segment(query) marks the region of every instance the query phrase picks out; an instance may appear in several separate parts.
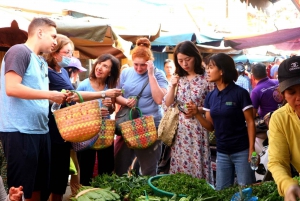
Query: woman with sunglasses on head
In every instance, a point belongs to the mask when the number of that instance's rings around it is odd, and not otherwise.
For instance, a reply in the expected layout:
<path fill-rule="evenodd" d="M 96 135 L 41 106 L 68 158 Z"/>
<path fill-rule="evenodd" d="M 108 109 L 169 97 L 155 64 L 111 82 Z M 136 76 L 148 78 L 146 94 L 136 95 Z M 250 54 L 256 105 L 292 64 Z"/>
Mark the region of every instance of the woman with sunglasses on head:
<path fill-rule="evenodd" d="M 182 172 L 198 178 L 205 179 L 210 183 L 213 184 L 213 173 L 211 165 L 211 157 L 210 153 L 208 133 L 200 124 L 197 119 L 192 116 L 184 107 L 192 102 L 193 102 L 202 113 L 205 97 L 214 87 L 214 85 L 207 82 L 205 74 L 205 70 L 202 66 L 202 58 L 196 46 L 190 41 L 185 41 L 180 43 L 175 47 L 174 56 L 174 60 L 176 69 L 175 71 L 176 75 L 171 77 L 171 86 L 167 94 L 164 98 L 162 106 L 166 109 L 177 102 L 178 106 L 181 111 L 179 114 L 179 121 L 178 128 L 174 143 L 171 149 L 171 154 L 170 173 L 174 174 L 178 172 Z"/>
<path fill-rule="evenodd" d="M 47 200 L 50 193 L 50 201 L 60 201 L 65 193 L 68 182 L 70 162 L 70 155 L 71 143 L 64 140 L 61 137 L 51 110 L 52 103 L 50 103 L 49 112 L 48 116 L 49 120 L 48 127 L 49 125 L 49 132 L 51 140 L 51 153 L 50 192 L 46 193 L 45 198 Z M 51 53 L 43 55 L 44 56 L 48 64 L 49 90 L 54 90 L 61 91 L 62 89 L 69 90 L 74 90 L 67 71 L 63 68 L 69 66 L 72 57 L 72 53 L 74 48 L 72 41 L 67 37 L 63 35 L 57 34 L 57 44 L 54 48 Z M 85 101 L 102 98 L 104 96 L 102 95 L 114 98 L 115 97 L 121 95 L 121 90 L 117 89 L 110 89 L 106 91 L 94 92 L 79 92 L 82 96 Z M 75 102 L 79 102 L 79 98 L 76 94 L 68 93 L 69 97 L 67 101 Z M 67 106 L 64 103 L 61 107 L 62 108 Z"/>
<path fill-rule="evenodd" d="M 283 96 L 286 103 L 284 106 L 276 110 L 272 115 L 269 124 L 269 133 L 268 137 L 269 141 L 268 154 L 268 169 L 271 173 L 277 185 L 278 191 L 281 196 L 284 196 L 285 201 L 295 201 L 300 199 L 300 187 L 297 180 L 293 179 L 291 175 L 291 164 L 299 173 L 300 169 L 300 159 L 299 155 L 300 151 L 300 56 L 294 56 L 283 61 L 279 66 L 278 70 L 279 90 Z"/>
<path fill-rule="evenodd" d="M 196 105 L 190 103 L 187 107 L 188 112 L 197 118 L 203 127 L 210 131 L 215 131 L 217 146 L 217 157 L 216 186 L 216 190 L 221 190 L 234 184 L 235 172 L 237 177 L 237 183 L 240 185 L 248 185 L 255 182 L 255 175 L 250 166 L 250 162 L 253 150 L 255 151 L 254 145 L 255 139 L 255 124 L 254 124 L 252 104 L 248 91 L 234 83 L 238 76 L 233 59 L 229 56 L 223 53 L 219 53 L 210 57 L 207 72 L 209 82 L 213 82 L 216 84 L 216 88 L 206 96 L 204 105 L 205 117 L 198 111 Z"/>
<path fill-rule="evenodd" d="M 77 89 L 79 91 L 90 91 L 94 92 L 99 91 L 103 91 L 114 88 L 116 87 L 120 72 L 120 65 L 119 60 L 110 54 L 103 54 L 97 58 L 97 60 L 93 66 L 89 77 L 80 83 Z M 80 184 L 85 186 L 89 186 L 93 175 L 96 154 L 97 154 L 98 164 L 98 175 L 107 174 L 111 174 L 114 170 L 114 146 L 109 147 L 98 151 L 90 149 L 77 152 L 80 170 Z M 115 98 L 107 98 L 102 100 L 103 107 L 102 112 L 102 118 L 110 118 L 110 114 L 114 113 L 115 107 Z"/>

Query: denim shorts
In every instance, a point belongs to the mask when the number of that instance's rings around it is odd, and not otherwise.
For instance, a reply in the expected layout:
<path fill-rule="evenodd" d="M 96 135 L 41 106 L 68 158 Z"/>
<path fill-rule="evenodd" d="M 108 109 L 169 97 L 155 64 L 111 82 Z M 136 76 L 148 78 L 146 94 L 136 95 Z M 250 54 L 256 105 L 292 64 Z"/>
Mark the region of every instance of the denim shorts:
<path fill-rule="evenodd" d="M 225 154 L 218 152 L 217 151 L 216 167 L 217 165 L 216 176 L 216 190 L 221 190 L 230 186 L 234 184 L 235 173 L 237 177 L 237 181 L 238 185 L 246 185 L 251 184 L 255 182 L 255 171 L 252 170 L 248 161 L 248 159 L 249 149 L 246 149 L 246 150 L 232 154 Z"/>

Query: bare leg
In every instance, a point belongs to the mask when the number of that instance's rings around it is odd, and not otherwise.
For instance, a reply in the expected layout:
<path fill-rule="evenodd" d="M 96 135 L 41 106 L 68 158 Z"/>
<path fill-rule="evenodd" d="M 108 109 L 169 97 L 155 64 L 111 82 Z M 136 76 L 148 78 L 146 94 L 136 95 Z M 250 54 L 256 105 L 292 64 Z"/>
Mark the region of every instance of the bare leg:
<path fill-rule="evenodd" d="M 63 195 L 55 194 L 51 193 L 50 198 L 49 196 L 49 201 L 62 201 L 63 199 Z"/>
<path fill-rule="evenodd" d="M 73 161 L 77 170 L 77 175 L 71 175 L 70 186 L 72 192 L 72 196 L 73 195 L 77 194 L 78 188 L 79 190 L 80 182 L 80 173 L 79 164 L 77 159 L 77 155 L 75 151 L 73 150 L 71 150 L 70 154 Z"/>
<path fill-rule="evenodd" d="M 40 191 L 36 191 L 32 192 L 32 197 L 30 199 L 26 199 L 26 201 L 40 201 L 41 199 L 41 195 Z"/>

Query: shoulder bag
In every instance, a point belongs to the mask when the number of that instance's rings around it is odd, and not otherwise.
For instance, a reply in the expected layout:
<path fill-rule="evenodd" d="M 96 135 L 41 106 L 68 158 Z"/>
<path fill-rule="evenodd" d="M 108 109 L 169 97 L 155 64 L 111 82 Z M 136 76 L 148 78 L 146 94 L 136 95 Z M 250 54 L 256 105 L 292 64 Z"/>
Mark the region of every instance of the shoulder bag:
<path fill-rule="evenodd" d="M 160 122 L 158 129 L 158 139 L 168 146 L 172 146 L 174 139 L 175 135 L 176 135 L 179 122 L 179 110 L 177 106 L 178 105 L 177 102 L 173 105 L 169 106 L 167 110 L 164 114 Z M 175 90 L 175 94 L 177 94 L 177 87 Z"/>
<path fill-rule="evenodd" d="M 131 120 L 130 117 L 130 111 L 131 111 L 132 119 L 135 119 L 139 117 L 139 111 L 133 108 L 133 109 L 128 107 L 129 106 L 121 106 L 121 107 L 118 112 L 117 112 L 115 116 L 116 124 L 115 134 L 118 135 L 122 135 L 121 131 L 121 127 L 118 125 L 120 124 L 127 121 Z M 136 106 L 138 106 L 138 102 L 141 96 L 143 91 L 149 82 L 149 79 L 147 79 L 142 88 L 139 94 L 137 95 Z M 132 109 L 132 111 L 130 110 Z"/>

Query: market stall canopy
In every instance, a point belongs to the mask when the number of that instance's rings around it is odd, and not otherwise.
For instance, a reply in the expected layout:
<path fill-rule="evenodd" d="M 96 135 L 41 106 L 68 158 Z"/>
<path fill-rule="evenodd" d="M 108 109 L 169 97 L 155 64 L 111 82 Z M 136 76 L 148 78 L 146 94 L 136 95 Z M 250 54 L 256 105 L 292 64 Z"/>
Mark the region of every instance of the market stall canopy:
<path fill-rule="evenodd" d="M 216 34 L 203 34 L 191 32 L 187 33 L 161 33 L 161 36 L 154 40 L 151 44 L 151 46 L 175 46 L 179 43 L 183 41 L 189 40 L 190 41 L 196 41 L 197 44 L 203 44 L 208 45 L 209 43 L 216 42 L 214 46 L 219 46 L 222 40 L 223 40 L 223 36 L 220 35 L 216 36 Z"/>
<path fill-rule="evenodd" d="M 300 27 L 295 27 L 297 28 L 286 29 L 280 30 L 270 33 L 260 35 L 250 36 L 226 37 L 224 41 L 225 46 L 229 46 L 233 48 L 238 50 L 255 47 L 267 45 L 276 45 L 274 46 L 283 50 L 299 50 L 300 44 L 299 46 L 300 34 Z"/>
<path fill-rule="evenodd" d="M 109 20 L 115 32 L 122 38 L 127 41 L 131 41 L 134 45 L 138 38 L 145 37 L 149 39 L 151 41 L 153 41 L 160 36 L 161 27 L 161 23 L 149 22 L 145 23 L 143 20 L 138 18 L 140 17 L 135 18 L 132 20 L 126 20 L 126 18 L 120 18 L 118 17 L 117 19 L 113 18 Z M 102 17 L 106 15 L 102 12 L 94 12 L 90 9 L 86 9 L 86 7 L 74 7 L 73 9 L 67 10 L 68 14 L 77 18 L 81 18 L 87 16 L 98 18 L 99 21 L 106 21 L 108 20 Z M 108 7 L 107 10 L 111 10 Z"/>
<path fill-rule="evenodd" d="M 124 58 L 130 56 L 130 50 L 132 43 L 124 40 L 114 32 L 111 26 L 107 24 L 100 24 L 99 20 L 95 18 L 85 18 L 72 18 L 60 20 L 54 19 L 57 25 L 57 32 L 65 35 L 69 37 L 73 42 L 75 46 L 76 50 L 80 50 L 80 59 L 95 59 L 100 55 L 105 53 L 109 53 L 113 55 L 118 58 Z"/>
<path fill-rule="evenodd" d="M 225 47 L 222 45 L 218 47 L 211 46 L 207 45 L 196 44 L 196 45 L 198 49 L 201 53 L 210 53 L 215 54 L 219 53 L 234 54 L 239 54 L 243 51 L 235 50 L 229 47 Z"/>
<path fill-rule="evenodd" d="M 193 33 L 184 33 L 182 34 L 168 34 L 162 35 L 156 39 L 152 42 L 151 41 L 151 46 L 175 46 L 179 43 L 183 41 L 189 40 L 191 41 L 196 39 L 196 35 Z"/>
<path fill-rule="evenodd" d="M 237 55 L 232 57 L 233 59 L 236 63 L 239 62 L 248 63 L 246 62 L 250 63 L 259 62 L 257 63 L 262 62 L 274 62 L 275 57 L 273 56 L 256 55 Z"/>
<path fill-rule="evenodd" d="M 239 1 L 244 2 L 248 3 L 247 2 L 254 7 L 256 7 L 260 9 L 264 9 L 268 8 L 271 4 L 276 2 L 280 0 L 241 0 Z"/>
<path fill-rule="evenodd" d="M 27 29 L 30 22 L 30 21 L 24 18 L 17 15 L 13 15 L 12 13 L 8 12 L 7 11 L 0 8 L 0 47 L 6 50 L 10 47 L 16 44 L 23 43 L 27 40 Z"/>
<path fill-rule="evenodd" d="M 111 25 L 105 24 L 99 19 L 86 17 L 82 18 L 74 18 L 69 16 L 42 15 L 37 12 L 25 12 L 19 9 L 3 8 L 0 7 L 0 18 L 1 16 L 0 25 L 0 45 L 6 47 L 10 47 L 15 44 L 24 43 L 27 39 L 27 33 L 26 31 L 31 20 L 36 16 L 49 18 L 56 22 L 57 26 L 57 32 L 66 35 L 73 41 L 76 50 L 79 50 L 79 59 L 94 59 L 104 53 L 109 53 L 118 58 L 122 58 L 129 57 L 132 43 L 124 40 L 113 31 Z M 12 23 L 12 27 L 10 27 L 13 20 L 17 21 Z M 18 28 L 19 26 L 22 30 Z"/>
<path fill-rule="evenodd" d="M 152 50 L 161 52 L 162 51 L 166 51 L 167 48 L 169 53 L 170 52 L 175 49 L 174 48 L 170 48 L 171 46 L 175 46 L 179 43 L 185 41 L 192 41 L 199 45 L 198 48 L 206 51 L 207 53 L 207 50 L 210 54 L 212 50 L 216 50 L 218 52 L 223 50 L 226 51 L 231 50 L 233 49 L 229 47 L 225 47 L 221 45 L 223 38 L 221 35 L 213 34 L 203 34 L 191 32 L 189 33 L 182 33 L 178 34 L 164 33 L 162 32 L 160 37 L 159 37 L 151 43 L 151 46 Z"/>

